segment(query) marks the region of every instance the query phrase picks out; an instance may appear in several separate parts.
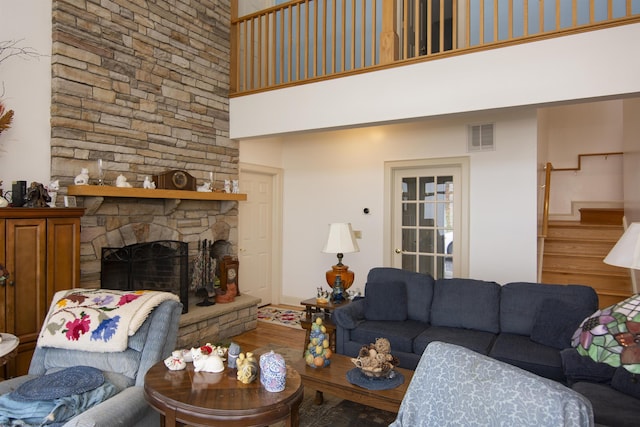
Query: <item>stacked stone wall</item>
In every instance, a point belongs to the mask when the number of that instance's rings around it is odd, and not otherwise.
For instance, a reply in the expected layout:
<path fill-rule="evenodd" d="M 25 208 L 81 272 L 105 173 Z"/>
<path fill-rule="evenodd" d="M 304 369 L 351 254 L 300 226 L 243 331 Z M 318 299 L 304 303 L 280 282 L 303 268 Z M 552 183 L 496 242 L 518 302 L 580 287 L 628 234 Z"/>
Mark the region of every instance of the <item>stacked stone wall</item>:
<path fill-rule="evenodd" d="M 200 185 L 214 174 L 216 188 L 221 188 L 224 179 L 238 179 L 238 142 L 229 139 L 230 0 L 53 0 L 51 177 L 59 180 L 62 196 L 82 168 L 88 168 L 92 184 L 96 183 L 98 159 L 102 159 L 106 185 L 115 185 L 116 176 L 124 175 L 132 186 L 141 187 L 145 177 L 176 169 L 190 172 Z M 99 279 L 101 248 L 119 241 L 153 240 L 156 235 L 169 235 L 190 244 L 190 250 L 194 252 L 200 239 L 237 241 L 237 202 L 138 200 L 121 198 L 100 200 L 78 197 L 77 204 L 88 208 L 82 224 L 82 284 L 93 286 Z"/>

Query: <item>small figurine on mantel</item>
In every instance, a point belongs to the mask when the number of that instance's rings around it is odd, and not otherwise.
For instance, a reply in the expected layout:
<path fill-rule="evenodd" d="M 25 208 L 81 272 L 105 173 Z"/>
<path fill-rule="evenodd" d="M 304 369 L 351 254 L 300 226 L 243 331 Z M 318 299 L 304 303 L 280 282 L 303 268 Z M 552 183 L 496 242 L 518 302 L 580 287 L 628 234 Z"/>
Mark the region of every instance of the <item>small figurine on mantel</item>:
<path fill-rule="evenodd" d="M 156 186 L 155 182 L 152 181 L 149 176 L 145 176 L 145 178 L 143 184 L 143 188 L 146 189 L 155 189 L 156 187 Z"/>
<path fill-rule="evenodd" d="M 196 191 L 199 192 L 211 192 L 212 190 L 211 186 L 211 182 L 204 182 L 202 185 L 198 186 L 197 187 Z"/>
<path fill-rule="evenodd" d="M 225 179 L 224 182 L 224 192 L 227 193 L 231 193 L 231 180 Z"/>
<path fill-rule="evenodd" d="M 127 182 L 127 178 L 123 175 L 122 174 L 118 176 L 116 180 L 116 186 L 120 188 L 131 188 L 132 186 L 131 184 Z"/>
<path fill-rule="evenodd" d="M 74 182 L 75 185 L 88 185 L 89 183 L 89 172 L 88 168 L 82 168 L 80 174 L 75 177 Z"/>

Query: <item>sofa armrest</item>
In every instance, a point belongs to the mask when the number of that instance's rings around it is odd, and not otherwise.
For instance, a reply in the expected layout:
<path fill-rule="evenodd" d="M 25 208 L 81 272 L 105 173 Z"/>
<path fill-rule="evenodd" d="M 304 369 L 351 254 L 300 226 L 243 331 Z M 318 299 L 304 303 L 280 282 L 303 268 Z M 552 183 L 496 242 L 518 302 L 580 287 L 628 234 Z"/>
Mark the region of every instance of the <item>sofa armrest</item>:
<path fill-rule="evenodd" d="M 348 304 L 334 310 L 332 314 L 332 321 L 339 327 L 347 329 L 355 329 L 362 320 L 364 320 L 365 304 L 364 298 L 360 298 L 355 300 Z"/>
<path fill-rule="evenodd" d="M 37 377 L 36 375 L 25 375 L 17 377 L 8 380 L 0 381 L 0 396 L 11 392 L 17 389 L 19 386 L 27 381 Z"/>
<path fill-rule="evenodd" d="M 141 386 L 134 386 L 125 389 L 116 395 L 68 421 L 63 427 L 103 427 L 120 426 L 153 425 L 153 423 L 147 423 L 141 422 L 145 417 L 149 415 L 153 417 L 157 414 L 149 405 L 144 398 L 144 388 Z M 155 425 L 159 425 L 159 419 Z"/>

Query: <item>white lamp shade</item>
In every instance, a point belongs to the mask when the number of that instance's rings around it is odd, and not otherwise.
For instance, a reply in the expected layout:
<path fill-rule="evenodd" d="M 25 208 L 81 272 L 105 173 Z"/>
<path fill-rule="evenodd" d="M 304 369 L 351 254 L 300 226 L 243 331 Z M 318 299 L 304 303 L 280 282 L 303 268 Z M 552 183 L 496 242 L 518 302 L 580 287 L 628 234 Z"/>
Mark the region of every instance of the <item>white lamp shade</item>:
<path fill-rule="evenodd" d="M 609 253 L 604 260 L 605 263 L 616 266 L 634 269 L 640 269 L 640 223 L 631 223 L 630 225 L 616 244 Z"/>
<path fill-rule="evenodd" d="M 348 253 L 359 252 L 359 248 L 357 243 L 350 223 L 333 223 L 329 225 L 329 232 L 327 241 L 322 252 L 327 253 Z"/>

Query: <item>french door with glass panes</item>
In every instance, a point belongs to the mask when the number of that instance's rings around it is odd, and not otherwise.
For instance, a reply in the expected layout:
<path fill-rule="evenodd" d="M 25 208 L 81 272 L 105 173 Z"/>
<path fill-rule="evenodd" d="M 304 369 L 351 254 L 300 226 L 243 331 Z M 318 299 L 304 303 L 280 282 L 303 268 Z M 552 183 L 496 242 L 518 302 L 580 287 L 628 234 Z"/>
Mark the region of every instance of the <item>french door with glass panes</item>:
<path fill-rule="evenodd" d="M 393 174 L 392 205 L 392 243 L 393 247 L 392 266 L 406 270 L 430 274 L 435 278 L 461 277 L 463 273 L 461 251 L 461 227 L 463 207 L 462 196 L 461 167 L 453 165 L 416 168 L 396 169 Z"/>

